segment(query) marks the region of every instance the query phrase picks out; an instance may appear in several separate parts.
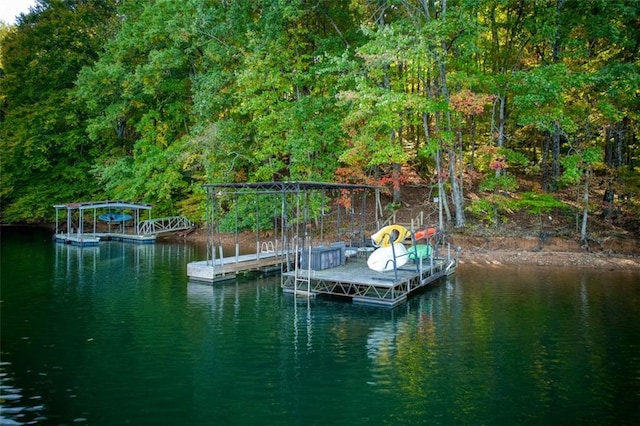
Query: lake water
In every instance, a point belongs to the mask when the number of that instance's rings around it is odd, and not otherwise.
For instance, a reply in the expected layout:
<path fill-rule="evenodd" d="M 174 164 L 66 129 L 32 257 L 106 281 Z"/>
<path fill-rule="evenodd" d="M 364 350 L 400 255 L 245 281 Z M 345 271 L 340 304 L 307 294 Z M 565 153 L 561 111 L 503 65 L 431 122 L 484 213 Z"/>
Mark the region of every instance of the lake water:
<path fill-rule="evenodd" d="M 281 292 L 279 277 L 250 279 L 211 286 L 187 282 L 186 263 L 204 259 L 204 247 L 184 244 L 136 245 L 106 242 L 95 248 L 80 248 L 52 243 L 49 231 L 36 229 L 2 228 L 1 265 L 1 424 L 41 424 L 142 425 L 186 424 L 254 425 L 467 424 L 504 425 L 523 424 L 640 425 L 640 274 L 636 272 L 583 270 L 570 268 L 518 267 L 485 268 L 462 265 L 455 275 L 420 293 L 396 309 L 355 306 L 341 301 L 296 299 Z"/>

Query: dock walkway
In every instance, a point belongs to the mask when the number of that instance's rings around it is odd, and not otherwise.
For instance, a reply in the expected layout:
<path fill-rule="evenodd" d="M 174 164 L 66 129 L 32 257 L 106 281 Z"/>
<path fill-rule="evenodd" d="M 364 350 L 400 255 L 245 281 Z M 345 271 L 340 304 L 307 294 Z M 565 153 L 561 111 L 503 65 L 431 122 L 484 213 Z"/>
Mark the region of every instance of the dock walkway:
<path fill-rule="evenodd" d="M 271 251 L 227 257 L 215 259 L 212 261 L 204 261 L 192 262 L 187 265 L 187 275 L 192 280 L 201 282 L 210 283 L 234 279 L 237 274 L 247 272 L 272 270 L 276 268 L 280 270 L 282 263 L 286 261 L 286 252 L 280 251 Z"/>

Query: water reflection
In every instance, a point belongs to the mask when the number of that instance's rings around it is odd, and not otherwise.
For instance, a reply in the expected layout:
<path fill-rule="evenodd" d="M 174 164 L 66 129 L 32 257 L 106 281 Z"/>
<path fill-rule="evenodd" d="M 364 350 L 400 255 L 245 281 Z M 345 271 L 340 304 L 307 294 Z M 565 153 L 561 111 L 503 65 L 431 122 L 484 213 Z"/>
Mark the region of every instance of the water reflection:
<path fill-rule="evenodd" d="M 311 300 L 312 299 L 303 297 L 304 298 L 295 298 L 293 305 L 294 312 L 293 317 L 293 323 L 294 327 L 293 334 L 293 340 L 294 356 L 297 358 L 299 350 L 300 335 L 301 333 L 304 341 L 304 337 L 306 337 L 305 349 L 310 352 L 313 348 L 312 338 L 313 336 L 313 326 Z M 300 326 L 302 322 L 302 328 Z"/>
<path fill-rule="evenodd" d="M 37 395 L 28 396 L 23 388 L 16 386 L 13 374 L 11 362 L 0 362 L 0 425 L 36 424 L 48 419 L 42 414 L 46 409 L 45 405 L 41 403 L 42 397 Z"/>
<path fill-rule="evenodd" d="M 6 421 L 28 422 L 44 416 L 43 423 L 140 424 L 597 424 L 640 424 L 640 331 L 637 327 L 640 297 L 637 274 L 533 268 L 465 268 L 394 309 L 360 306 L 333 300 L 296 298 L 282 293 L 279 276 L 207 285 L 187 282 L 186 264 L 201 256 L 190 247 L 174 245 L 138 246 L 107 242 L 94 249 L 15 240 L 10 249 L 2 236 L 2 396 L 2 414 Z"/>
<path fill-rule="evenodd" d="M 196 246 L 183 244 L 139 244 L 115 242 L 104 242 L 97 246 L 83 247 L 65 244 L 54 244 L 55 251 L 54 268 L 57 277 L 63 277 L 67 280 L 91 278 L 100 270 L 126 268 L 127 273 L 132 274 L 152 270 L 158 262 L 164 263 L 168 260 L 187 262 L 195 256 L 197 251 Z"/>
<path fill-rule="evenodd" d="M 611 332 L 611 323 L 634 316 L 629 309 L 630 305 L 620 300 L 598 273 L 568 274 L 561 280 L 550 275 L 540 278 L 539 272 L 563 274 L 552 270 L 510 270 L 475 285 L 463 276 L 455 277 L 439 288 L 409 302 L 407 315 L 374 326 L 367 340 L 367 353 L 372 363 L 371 380 L 378 391 L 394 391 L 403 405 L 402 411 L 427 417 L 446 398 L 450 417 L 462 423 L 486 422 L 498 424 L 511 422 L 568 423 L 575 421 L 590 423 L 613 405 L 624 405 L 629 411 L 620 412 L 620 418 L 640 418 L 640 376 L 633 379 L 636 395 L 629 395 L 621 384 L 626 381 L 616 367 L 617 359 L 640 359 L 639 334 L 625 325 L 620 326 L 620 336 Z M 611 297 L 618 301 L 618 315 L 604 315 L 589 308 L 593 297 L 606 305 Z M 631 290 L 632 280 L 616 282 L 617 292 Z M 521 413 L 496 409 L 501 403 L 523 408 Z M 620 347 L 623 340 L 630 346 Z M 638 286 L 632 292 L 638 295 Z"/>

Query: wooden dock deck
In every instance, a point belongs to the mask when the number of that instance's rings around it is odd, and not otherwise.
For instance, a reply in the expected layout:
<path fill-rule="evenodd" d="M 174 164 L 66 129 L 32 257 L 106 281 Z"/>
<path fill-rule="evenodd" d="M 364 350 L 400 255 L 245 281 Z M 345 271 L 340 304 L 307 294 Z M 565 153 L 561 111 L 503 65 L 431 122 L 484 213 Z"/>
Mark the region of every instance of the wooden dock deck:
<path fill-rule="evenodd" d="M 187 265 L 187 275 L 191 280 L 208 283 L 230 280 L 235 278 L 237 274 L 246 272 L 257 271 L 266 271 L 276 269 L 279 271 L 281 266 L 286 260 L 286 252 L 281 252 L 272 251 L 227 257 L 210 261 L 204 261 L 192 262 Z"/>
<path fill-rule="evenodd" d="M 396 271 L 380 272 L 371 270 L 362 259 L 350 260 L 343 265 L 323 270 L 300 270 L 283 273 L 285 278 L 282 285 L 283 291 L 292 294 L 302 294 L 307 296 L 324 295 L 334 296 L 351 299 L 355 303 L 378 305 L 392 307 L 404 302 L 410 294 L 454 272 L 457 264 L 456 259 L 442 258 L 434 258 L 432 264 L 430 260 L 425 261 L 422 266 L 411 263 L 405 265 Z"/>

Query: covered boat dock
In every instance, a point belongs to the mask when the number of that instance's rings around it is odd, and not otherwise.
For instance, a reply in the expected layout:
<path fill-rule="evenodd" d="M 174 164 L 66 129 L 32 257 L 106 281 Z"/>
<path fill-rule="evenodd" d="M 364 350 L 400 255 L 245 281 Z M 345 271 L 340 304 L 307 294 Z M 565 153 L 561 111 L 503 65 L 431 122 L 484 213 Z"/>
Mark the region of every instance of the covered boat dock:
<path fill-rule="evenodd" d="M 140 225 L 144 220 L 143 215 L 147 214 L 150 221 L 152 205 L 125 201 L 93 201 L 54 205 L 56 212 L 56 219 L 54 239 L 58 242 L 81 246 L 97 246 L 101 240 L 114 240 L 139 243 L 154 243 L 157 235 L 140 233 Z M 100 218 L 108 215 L 108 219 Z"/>
<path fill-rule="evenodd" d="M 207 260 L 189 263 L 187 267 L 187 274 L 191 280 L 208 283 L 233 279 L 237 274 L 252 271 L 269 271 L 286 272 L 295 270 L 299 253 L 306 252 L 307 248 L 329 247 L 333 244 L 332 253 L 344 253 L 347 246 L 359 247 L 366 243 L 367 237 L 365 213 L 367 202 L 379 202 L 379 186 L 298 181 L 290 182 L 275 181 L 251 183 L 222 183 L 205 185 L 207 200 L 207 217 L 206 230 Z M 240 243 L 241 223 L 250 227 L 255 239 L 253 243 Z M 223 241 L 222 235 L 234 235 L 234 242 Z M 377 207 L 374 221 L 380 217 Z M 249 211 L 246 206 L 253 206 Z"/>
<path fill-rule="evenodd" d="M 310 182 L 264 182 L 260 183 L 234 183 L 205 185 L 207 196 L 207 260 L 187 264 L 187 274 L 192 282 L 209 284 L 234 279 L 238 274 L 253 271 L 278 271 L 281 275 L 281 286 L 284 292 L 296 297 L 335 296 L 349 299 L 355 303 L 394 306 L 405 301 L 411 293 L 454 272 L 457 265 L 457 250 L 453 253 L 441 232 L 429 233 L 427 244 L 433 247 L 428 256 L 413 259 L 389 260 L 390 267 L 383 272 L 371 269 L 366 261 L 374 251 L 371 236 L 383 227 L 380 187 L 365 185 Z M 253 217 L 252 230 L 256 248 L 247 247 L 246 239 L 242 245 L 239 240 L 239 224 L 249 216 Z M 417 231 L 428 231 L 421 229 L 410 229 L 411 239 L 402 243 L 417 249 L 415 237 Z M 235 224 L 235 231 L 228 229 L 229 224 Z M 233 235 L 236 241 L 230 242 L 229 235 Z M 254 206 L 247 212 L 247 206 Z"/>

